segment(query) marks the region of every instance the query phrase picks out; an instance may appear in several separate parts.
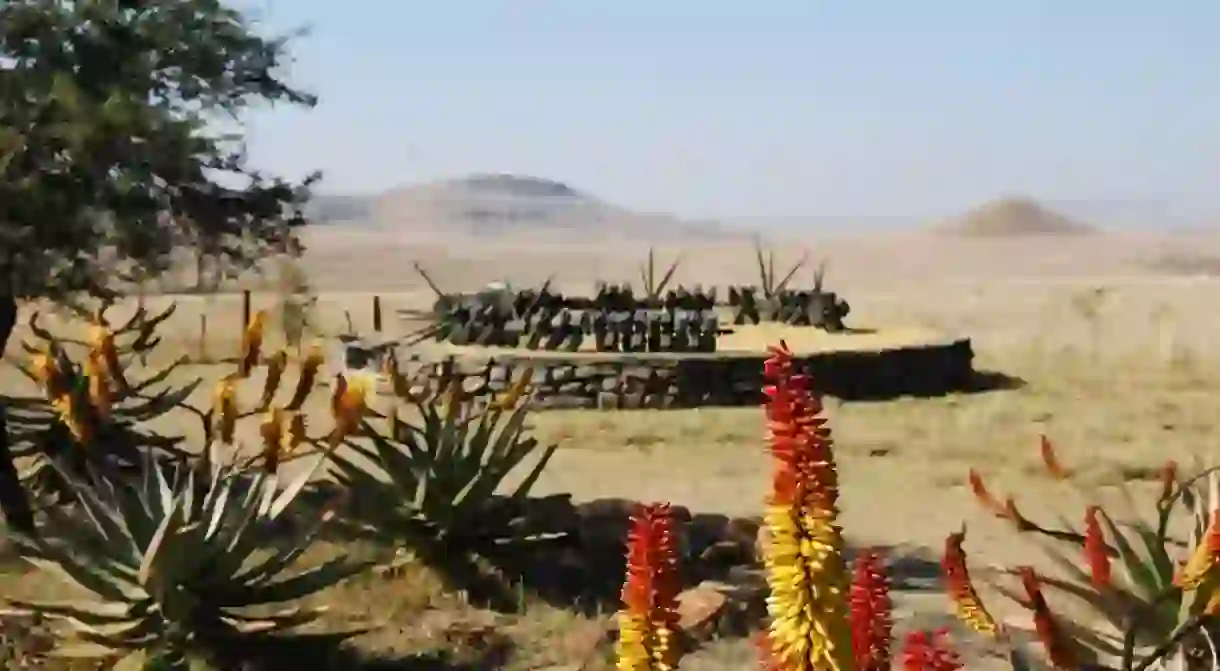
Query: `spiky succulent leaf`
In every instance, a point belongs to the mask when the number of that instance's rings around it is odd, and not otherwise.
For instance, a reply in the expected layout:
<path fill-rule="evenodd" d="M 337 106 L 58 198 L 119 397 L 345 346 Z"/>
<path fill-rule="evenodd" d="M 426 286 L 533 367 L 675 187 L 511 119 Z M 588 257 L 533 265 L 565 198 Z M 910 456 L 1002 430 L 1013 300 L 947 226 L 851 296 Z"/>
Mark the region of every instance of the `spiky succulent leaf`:
<path fill-rule="evenodd" d="M 330 456 L 337 469 L 336 478 L 365 503 L 364 510 L 387 519 L 377 519 L 377 525 L 404 527 L 442 539 L 453 534 L 461 535 L 483 525 L 481 514 L 508 477 L 541 447 L 536 439 L 526 434 L 525 425 L 529 410 L 527 403 L 507 413 L 495 408 L 471 418 L 444 412 L 438 403 L 419 404 L 421 422 L 417 427 L 394 418 L 388 437 L 366 426 L 371 446 L 353 445 L 353 450 L 368 466 L 338 454 Z M 525 477 L 511 492 L 512 498 L 526 498 L 557 447 L 552 444 L 541 448 L 541 454 Z"/>
<path fill-rule="evenodd" d="M 38 540 L 19 536 L 14 539 L 28 563 L 57 574 L 91 593 L 97 603 L 52 604 L 10 601 L 16 609 L 67 622 L 79 639 L 115 651 L 151 647 L 179 659 L 193 650 L 219 649 L 244 635 L 291 635 L 291 629 L 316 619 L 318 611 L 294 610 L 271 616 L 243 617 L 243 609 L 298 599 L 330 587 L 368 568 L 370 564 L 339 559 L 293 575 L 285 575 L 314 539 L 317 529 L 294 537 L 271 526 L 323 460 L 321 456 L 311 469 L 302 472 L 281 491 L 261 471 L 245 472 L 228 465 L 217 465 L 211 473 L 201 474 L 189 468 L 170 468 L 168 473 L 150 457 L 140 481 L 113 482 L 95 471 L 87 482 L 66 471 L 62 474 L 79 502 L 72 514 L 54 510 Z M 269 557 L 250 566 L 251 560 L 268 538 L 276 544 Z"/>

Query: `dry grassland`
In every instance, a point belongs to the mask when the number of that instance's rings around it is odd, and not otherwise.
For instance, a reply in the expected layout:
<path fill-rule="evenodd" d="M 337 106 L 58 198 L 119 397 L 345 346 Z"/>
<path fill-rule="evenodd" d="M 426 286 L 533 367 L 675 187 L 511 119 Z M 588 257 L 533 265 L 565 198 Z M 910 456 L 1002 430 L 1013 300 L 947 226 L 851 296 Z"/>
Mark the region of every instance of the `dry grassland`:
<path fill-rule="evenodd" d="M 998 493 L 1012 493 L 1027 516 L 1054 521 L 1057 511 L 1076 521 L 1083 512 L 1079 493 L 1040 474 L 1037 447 L 1039 433 L 1047 433 L 1087 483 L 1144 483 L 1166 459 L 1213 464 L 1220 405 L 1220 282 L 1153 276 L 1124 265 L 1133 252 L 1078 242 L 1076 262 L 1060 243 L 988 242 L 994 263 L 979 258 L 983 246 L 913 258 L 911 245 L 884 241 L 839 243 L 827 282 L 853 304 L 849 322 L 856 326 L 931 329 L 973 337 L 979 369 L 1003 372 L 1026 382 L 1018 389 L 939 398 L 844 404 L 828 399 L 842 481 L 843 528 L 853 546 L 878 545 L 911 560 L 911 589 L 898 591 L 897 602 L 906 626 L 944 623 L 947 604 L 935 590 L 933 565 L 946 534 L 968 524 L 971 556 L 982 563 L 1038 563 L 1038 551 L 978 509 L 963 482 L 967 469 L 976 466 Z M 693 410 L 612 412 L 556 411 L 537 414 L 533 426 L 542 439 L 560 442 L 561 448 L 539 485 L 543 492 L 571 492 L 579 500 L 603 497 L 673 501 L 696 511 L 758 515 L 769 472 L 758 408 Z M 367 578 L 327 594 L 336 622 L 373 622 L 384 626 L 358 640 L 361 649 L 386 655 L 445 650 L 481 669 L 503 648 L 503 668 L 607 669 L 606 616 L 586 616 L 538 603 L 519 616 L 496 616 L 464 605 L 417 570 L 401 575 Z M 317 329 L 341 331 L 346 310 L 358 329 L 368 329 L 371 290 L 382 292 L 388 317 L 396 308 L 425 307 L 432 297 L 409 269 L 409 254 L 425 258 L 446 287 L 468 288 L 504 275 L 536 282 L 551 270 L 576 285 L 592 274 L 630 278 L 634 249 L 615 252 L 544 250 L 514 257 L 512 249 L 465 249 L 449 260 L 404 246 L 397 262 L 382 248 L 352 240 L 310 252 L 310 271 L 321 291 Z M 174 350 L 196 353 L 199 315 L 208 314 L 212 353 L 236 348 L 237 296 L 183 297 L 167 334 Z M 749 249 L 689 251 L 681 281 L 750 281 Z M 747 642 L 727 640 L 704 646 L 682 668 L 711 670 L 751 668 L 755 654 Z M 54 590 L 44 579 L 13 572 L 5 576 L 4 588 L 20 595 Z M 4 394 L 22 390 L 18 377 L 7 371 L 0 379 Z M 183 372 L 215 379 L 221 369 L 201 367 Z M 259 307 L 271 307 L 274 295 L 258 294 Z M 1105 498 L 1117 501 L 1117 490 L 1109 487 Z"/>

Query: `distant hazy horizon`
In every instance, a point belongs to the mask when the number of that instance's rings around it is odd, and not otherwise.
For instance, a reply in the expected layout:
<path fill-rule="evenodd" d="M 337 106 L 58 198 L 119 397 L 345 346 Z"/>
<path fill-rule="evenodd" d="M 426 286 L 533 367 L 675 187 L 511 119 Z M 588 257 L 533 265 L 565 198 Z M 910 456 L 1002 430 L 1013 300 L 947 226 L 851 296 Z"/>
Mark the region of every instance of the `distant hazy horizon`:
<path fill-rule="evenodd" d="M 693 219 L 915 221 L 947 217 L 999 196 L 1030 196 L 1066 214 L 1109 227 L 1192 226 L 1220 222 L 1220 89 L 1211 77 L 1220 54 L 1213 27 L 1220 24 L 1220 4 L 1191 0 L 1165 5 L 1124 0 L 893 3 L 775 0 L 758 3 L 674 2 L 557 3 L 462 0 L 426 4 L 368 0 L 343 4 L 309 0 L 233 0 L 254 10 L 273 33 L 308 25 L 313 32 L 295 43 L 292 79 L 322 96 L 314 111 L 277 110 L 257 113 L 249 127 L 254 164 L 292 175 L 323 169 L 323 193 L 363 193 L 486 171 L 554 179 L 636 212 L 666 212 Z"/>

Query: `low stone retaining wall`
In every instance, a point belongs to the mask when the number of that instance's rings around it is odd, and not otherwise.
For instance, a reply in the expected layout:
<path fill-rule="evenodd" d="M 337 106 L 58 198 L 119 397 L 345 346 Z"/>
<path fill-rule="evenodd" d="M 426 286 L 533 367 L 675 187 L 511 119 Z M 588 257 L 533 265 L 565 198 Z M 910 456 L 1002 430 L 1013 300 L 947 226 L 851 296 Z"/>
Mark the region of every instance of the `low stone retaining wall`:
<path fill-rule="evenodd" d="M 461 374 L 465 390 L 491 400 L 504 391 L 529 368 L 534 368 L 533 381 L 540 407 L 617 409 L 752 405 L 762 402 L 764 353 L 725 352 L 713 354 L 577 354 L 498 352 L 492 357 L 454 357 L 433 364 L 436 373 Z M 934 396 L 967 389 L 973 378 L 973 350 L 967 338 L 937 344 L 915 345 L 877 351 L 836 351 L 796 356 L 800 364 L 810 373 L 815 388 L 824 394 L 848 400 L 885 399 L 907 395 Z"/>

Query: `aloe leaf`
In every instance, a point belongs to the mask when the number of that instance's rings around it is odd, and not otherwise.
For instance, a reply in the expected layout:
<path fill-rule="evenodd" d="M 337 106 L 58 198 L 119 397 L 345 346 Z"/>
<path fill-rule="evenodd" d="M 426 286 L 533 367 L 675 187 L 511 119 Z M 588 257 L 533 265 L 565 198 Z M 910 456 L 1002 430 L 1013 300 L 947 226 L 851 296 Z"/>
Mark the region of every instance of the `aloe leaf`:
<path fill-rule="evenodd" d="M 550 444 L 543 448 L 543 453 L 530 472 L 517 487 L 512 495 L 513 498 L 518 500 L 526 498 L 532 490 L 554 454 L 557 450 L 558 444 Z"/>
<path fill-rule="evenodd" d="M 328 611 L 324 606 L 315 608 L 295 608 L 280 613 L 259 617 L 247 617 L 235 614 L 229 614 L 224 618 L 229 624 L 242 633 L 272 634 L 296 628 L 314 622 Z"/>
<path fill-rule="evenodd" d="M 77 561 L 68 554 L 48 549 L 44 551 L 44 558 L 27 556 L 22 559 L 41 570 L 58 575 L 67 582 L 77 584 L 107 601 L 123 602 L 136 600 L 142 596 L 141 592 L 131 588 L 125 589 L 122 584 Z"/>
<path fill-rule="evenodd" d="M 112 671 L 145 671 L 148 660 L 147 653 L 143 650 L 133 650 L 120 659 L 112 668 Z"/>
<path fill-rule="evenodd" d="M 1150 564 L 1143 562 L 1126 537 L 1106 512 L 1102 511 L 1099 516 L 1105 525 L 1115 547 L 1118 551 L 1125 570 L 1133 585 L 1142 591 L 1139 596 L 1146 600 L 1151 600 L 1162 591 L 1154 569 Z"/>
<path fill-rule="evenodd" d="M 15 599 L 5 599 L 6 603 L 26 613 L 36 614 L 47 617 L 73 619 L 89 625 L 117 622 L 126 622 L 130 620 L 130 610 L 127 603 L 114 601 L 108 602 L 32 602 Z"/>
<path fill-rule="evenodd" d="M 138 582 L 143 586 L 148 585 L 162 546 L 177 525 L 175 524 L 176 516 L 172 514 L 172 502 L 163 509 L 158 527 L 145 550 L 138 572 Z"/>
<path fill-rule="evenodd" d="M 294 538 L 282 538 L 272 542 L 271 550 L 264 559 L 242 572 L 234 571 L 233 581 L 240 584 L 261 583 L 282 572 L 294 564 L 310 548 L 325 526 L 337 516 L 332 512 L 326 512 Z"/>
<path fill-rule="evenodd" d="M 317 456 L 312 466 L 298 474 L 289 484 L 274 500 L 267 512 L 267 517 L 272 520 L 279 517 L 295 499 L 328 460 L 327 455 L 324 453 Z"/>
<path fill-rule="evenodd" d="M 280 581 L 244 586 L 235 585 L 217 594 L 211 602 L 218 607 L 241 607 L 290 601 L 302 598 L 338 584 L 371 568 L 374 564 L 370 562 L 353 562 L 344 557 L 340 557 Z"/>
<path fill-rule="evenodd" d="M 101 660 L 115 656 L 115 649 L 110 646 L 84 641 L 74 641 L 60 644 L 50 650 L 48 656 L 57 659 L 69 660 L 73 659 L 82 660 Z M 121 668 L 116 665 L 114 669 Z M 136 667 L 137 670 L 143 667 Z"/>

